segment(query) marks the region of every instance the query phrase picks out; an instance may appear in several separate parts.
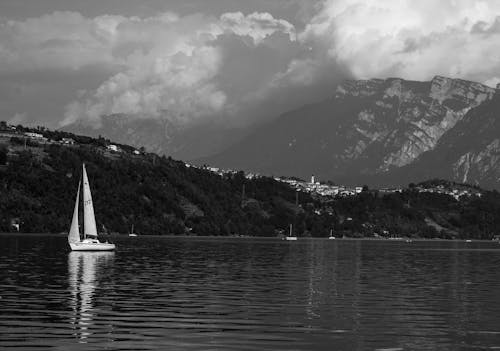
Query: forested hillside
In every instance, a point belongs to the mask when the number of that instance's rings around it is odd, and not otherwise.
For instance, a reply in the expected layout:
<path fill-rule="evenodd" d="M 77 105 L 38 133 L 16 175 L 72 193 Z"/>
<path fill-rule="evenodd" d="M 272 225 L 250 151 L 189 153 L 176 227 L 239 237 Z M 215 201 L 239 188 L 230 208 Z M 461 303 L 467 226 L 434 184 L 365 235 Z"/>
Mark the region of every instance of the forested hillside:
<path fill-rule="evenodd" d="M 390 237 L 401 236 L 415 237 L 474 238 L 490 239 L 500 233 L 500 195 L 496 192 L 487 192 L 477 188 L 467 196 L 457 199 L 449 195 L 418 191 L 423 187 L 436 186 L 431 183 L 411 187 L 401 192 L 386 193 L 365 189 L 360 195 L 343 197 L 325 197 L 297 191 L 287 184 L 268 177 L 246 178 L 243 172 L 227 172 L 223 176 L 162 156 L 147 153 L 120 144 L 120 152 L 111 152 L 106 148 L 111 142 L 102 138 L 96 139 L 42 130 L 45 142 L 37 142 L 21 133 L 17 136 L 3 137 L 0 142 L 0 232 L 13 232 L 18 223 L 20 232 L 51 233 L 66 232 L 69 228 L 78 183 L 81 176 L 81 164 L 85 162 L 91 183 L 98 230 L 109 233 L 128 233 L 133 224 L 138 234 L 277 236 L 287 232 L 290 223 L 294 223 L 294 233 L 299 236 L 327 236 L 332 229 L 336 236 Z M 59 143 L 63 137 L 72 137 L 76 143 L 67 145 Z"/>

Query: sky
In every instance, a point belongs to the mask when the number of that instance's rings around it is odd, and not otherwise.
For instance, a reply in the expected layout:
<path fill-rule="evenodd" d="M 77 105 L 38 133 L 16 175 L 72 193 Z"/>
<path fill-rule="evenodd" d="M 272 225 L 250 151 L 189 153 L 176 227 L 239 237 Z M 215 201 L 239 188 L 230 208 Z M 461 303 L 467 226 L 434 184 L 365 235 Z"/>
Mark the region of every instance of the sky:
<path fill-rule="evenodd" d="M 0 6 L 0 119 L 16 124 L 43 125 L 56 128 L 79 121 L 98 128 L 102 115 L 126 114 L 135 118 L 159 118 L 182 124 L 213 122 L 239 126 L 270 118 L 306 103 L 318 101 L 332 95 L 337 84 L 343 80 L 396 77 L 427 81 L 437 74 L 471 80 L 494 86 L 500 82 L 500 1 L 493 0 L 251 0 L 1 0 Z"/>

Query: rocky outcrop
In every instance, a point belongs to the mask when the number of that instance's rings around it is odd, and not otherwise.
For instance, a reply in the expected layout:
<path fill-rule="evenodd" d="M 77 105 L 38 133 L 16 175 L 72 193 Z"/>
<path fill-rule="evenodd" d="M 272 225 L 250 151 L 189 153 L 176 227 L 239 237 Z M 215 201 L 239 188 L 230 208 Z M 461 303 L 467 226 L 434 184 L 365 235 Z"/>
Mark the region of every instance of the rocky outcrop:
<path fill-rule="evenodd" d="M 452 163 L 453 177 L 464 183 L 478 182 L 482 178 L 487 175 L 491 176 L 495 179 L 500 181 L 500 139 L 494 139 L 492 142 L 485 146 L 485 148 L 477 152 L 469 151 L 460 156 L 456 162 Z"/>

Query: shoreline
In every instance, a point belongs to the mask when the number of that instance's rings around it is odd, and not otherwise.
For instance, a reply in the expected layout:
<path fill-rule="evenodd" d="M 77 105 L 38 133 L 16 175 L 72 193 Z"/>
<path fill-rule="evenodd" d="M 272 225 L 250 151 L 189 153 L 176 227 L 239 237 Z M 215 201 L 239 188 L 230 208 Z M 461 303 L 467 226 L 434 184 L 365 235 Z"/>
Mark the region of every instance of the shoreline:
<path fill-rule="evenodd" d="M 500 241 L 493 240 L 473 239 L 456 239 L 434 238 L 415 238 L 403 237 L 395 239 L 393 238 L 384 238 L 362 237 L 357 238 L 351 237 L 329 239 L 329 237 L 298 237 L 298 241 L 320 240 L 337 241 L 372 241 L 395 242 L 403 242 L 407 243 L 408 239 L 411 242 L 466 242 L 470 243 L 477 242 L 496 242 L 500 244 Z M 142 234 L 135 237 L 129 237 L 128 234 L 109 234 L 102 237 L 119 238 L 128 238 L 136 240 L 143 238 L 188 239 L 211 239 L 216 240 L 239 239 L 243 240 L 247 239 L 272 240 L 276 240 L 283 241 L 284 237 L 270 236 L 234 236 L 198 235 L 175 235 L 171 234 L 159 235 L 152 235 Z M 66 237 L 68 233 L 21 233 L 15 232 L 5 233 L 0 233 L 0 236 L 21 236 L 32 237 L 36 236 L 45 237 Z"/>

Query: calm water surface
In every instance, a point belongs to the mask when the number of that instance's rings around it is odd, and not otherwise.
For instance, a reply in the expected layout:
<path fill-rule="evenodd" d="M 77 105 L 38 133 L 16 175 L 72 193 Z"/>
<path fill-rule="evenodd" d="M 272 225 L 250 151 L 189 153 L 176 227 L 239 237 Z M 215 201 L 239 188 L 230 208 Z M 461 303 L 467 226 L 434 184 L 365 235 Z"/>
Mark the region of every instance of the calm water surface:
<path fill-rule="evenodd" d="M 496 243 L 367 241 L 345 240 L 302 240 L 291 242 L 267 239 L 139 238 L 116 239 L 118 250 L 113 253 L 69 253 L 64 236 L 24 236 L 0 235 L 0 350 L 84 350 L 95 349 L 118 350 L 481 350 L 500 349 L 500 245 Z"/>

